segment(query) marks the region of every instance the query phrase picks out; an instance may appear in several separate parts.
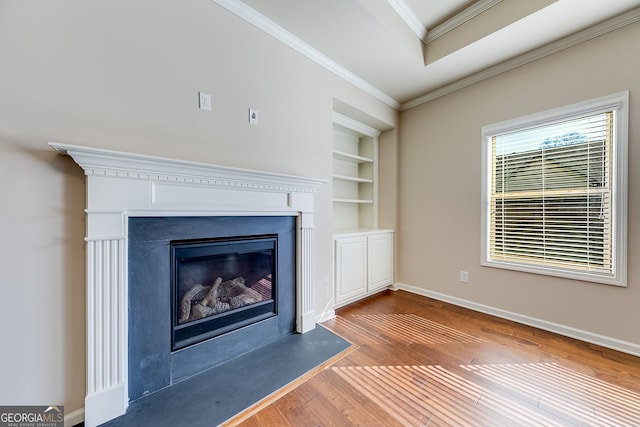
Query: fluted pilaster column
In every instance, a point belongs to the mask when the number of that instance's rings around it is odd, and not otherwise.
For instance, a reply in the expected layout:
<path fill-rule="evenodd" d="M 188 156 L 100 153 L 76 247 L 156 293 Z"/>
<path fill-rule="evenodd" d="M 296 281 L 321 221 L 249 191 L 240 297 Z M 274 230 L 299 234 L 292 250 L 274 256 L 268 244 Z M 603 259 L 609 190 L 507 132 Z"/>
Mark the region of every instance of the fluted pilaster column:
<path fill-rule="evenodd" d="M 126 282 L 124 278 L 124 267 L 125 241 L 124 237 L 103 239 L 87 237 L 87 395 L 85 401 L 85 424 L 89 426 L 100 424 L 124 413 L 128 401 L 127 384 L 127 301 Z M 105 400 L 115 403 L 112 405 L 104 405 Z"/>
<path fill-rule="evenodd" d="M 302 213 L 299 218 L 299 224 L 300 228 L 299 233 L 300 247 L 298 259 L 300 264 L 298 269 L 300 277 L 298 281 L 299 286 L 298 295 L 299 295 L 297 312 L 298 314 L 297 329 L 299 333 L 305 333 L 315 328 L 316 319 L 313 300 L 314 256 L 314 234 L 313 219 L 314 215 L 310 213 Z"/>

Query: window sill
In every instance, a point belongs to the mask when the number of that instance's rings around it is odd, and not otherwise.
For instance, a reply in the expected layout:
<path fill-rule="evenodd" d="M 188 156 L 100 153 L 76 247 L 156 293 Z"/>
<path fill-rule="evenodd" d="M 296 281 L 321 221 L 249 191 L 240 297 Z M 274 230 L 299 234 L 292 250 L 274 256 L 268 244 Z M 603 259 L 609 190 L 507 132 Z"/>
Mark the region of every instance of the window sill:
<path fill-rule="evenodd" d="M 568 269 L 564 269 L 556 267 L 543 267 L 521 263 L 489 260 L 485 260 L 480 264 L 484 266 L 503 269 L 543 275 L 591 282 L 621 287 L 626 287 L 626 277 L 620 274 L 616 275 L 612 274 L 592 272 L 584 272 Z"/>

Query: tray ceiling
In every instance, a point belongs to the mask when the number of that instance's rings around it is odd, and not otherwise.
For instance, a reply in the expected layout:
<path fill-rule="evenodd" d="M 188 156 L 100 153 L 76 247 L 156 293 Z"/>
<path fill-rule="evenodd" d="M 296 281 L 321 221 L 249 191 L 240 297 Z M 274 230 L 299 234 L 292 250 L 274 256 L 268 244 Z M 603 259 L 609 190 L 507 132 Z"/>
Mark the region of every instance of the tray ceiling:
<path fill-rule="evenodd" d="M 573 35 L 622 14 L 640 15 L 640 0 L 442 0 L 213 0 L 291 45 L 379 98 L 395 108 L 400 108 L 471 75 Z"/>

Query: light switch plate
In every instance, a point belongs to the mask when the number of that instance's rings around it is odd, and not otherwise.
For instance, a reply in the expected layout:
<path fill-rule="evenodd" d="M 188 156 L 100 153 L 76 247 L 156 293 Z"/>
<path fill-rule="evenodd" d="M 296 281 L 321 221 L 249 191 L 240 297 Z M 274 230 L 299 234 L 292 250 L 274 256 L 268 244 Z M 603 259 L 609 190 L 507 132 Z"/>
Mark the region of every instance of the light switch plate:
<path fill-rule="evenodd" d="M 199 108 L 202 110 L 211 111 L 211 95 L 202 92 L 198 92 L 199 96 Z"/>

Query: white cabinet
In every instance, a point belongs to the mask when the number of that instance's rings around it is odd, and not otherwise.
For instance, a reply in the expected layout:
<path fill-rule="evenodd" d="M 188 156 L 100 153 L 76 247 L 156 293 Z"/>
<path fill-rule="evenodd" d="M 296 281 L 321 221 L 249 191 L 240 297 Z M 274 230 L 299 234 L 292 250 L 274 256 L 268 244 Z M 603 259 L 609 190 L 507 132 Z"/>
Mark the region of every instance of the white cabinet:
<path fill-rule="evenodd" d="M 393 230 L 378 230 L 373 231 L 347 234 L 334 236 L 335 254 L 334 264 L 335 278 L 335 307 L 344 305 L 370 295 L 385 288 L 393 283 Z"/>
<path fill-rule="evenodd" d="M 357 237 L 341 238 L 335 239 L 335 302 L 351 301 L 359 298 L 367 292 L 367 240 L 366 236 L 359 236 Z"/>
<path fill-rule="evenodd" d="M 367 248 L 368 268 L 367 291 L 374 291 L 385 287 L 393 283 L 393 272 L 394 248 L 393 233 L 387 231 L 386 233 L 372 234 L 367 237 Z"/>

